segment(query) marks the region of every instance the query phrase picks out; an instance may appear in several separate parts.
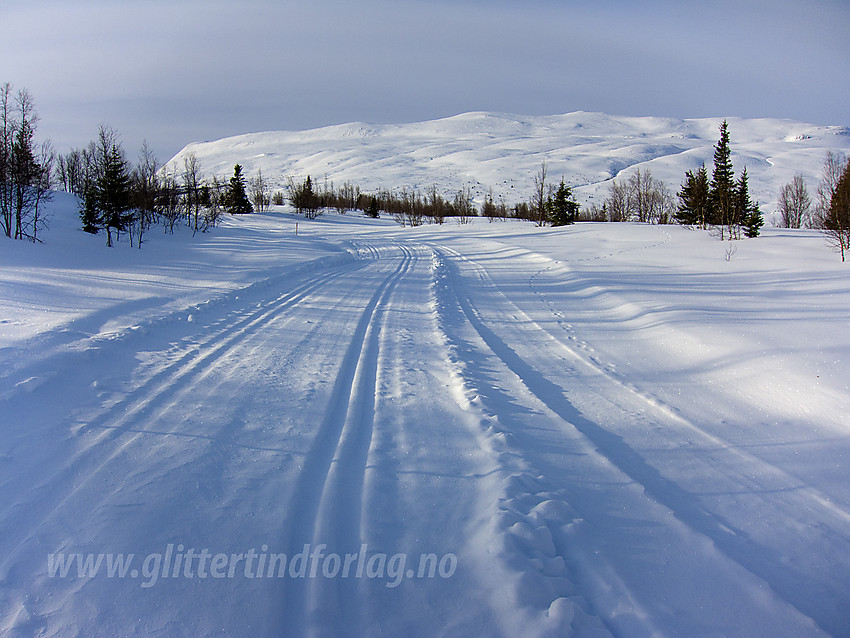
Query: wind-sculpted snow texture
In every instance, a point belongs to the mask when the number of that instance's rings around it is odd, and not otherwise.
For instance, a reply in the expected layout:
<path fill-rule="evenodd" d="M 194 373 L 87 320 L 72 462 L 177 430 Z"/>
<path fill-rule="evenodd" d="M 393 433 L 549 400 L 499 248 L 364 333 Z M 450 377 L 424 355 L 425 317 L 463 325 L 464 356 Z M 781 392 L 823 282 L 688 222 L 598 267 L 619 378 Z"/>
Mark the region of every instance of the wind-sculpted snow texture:
<path fill-rule="evenodd" d="M 701 231 L 627 224 L 544 229 L 518 222 L 400 228 L 387 221 L 329 214 L 307 224 L 284 211 L 229 220 L 210 236 L 155 238 L 142 251 L 101 248 L 101 241 L 62 228 L 71 211 L 60 200 L 47 246 L 12 245 L 0 255 L 3 320 L 0 383 L 0 633 L 11 636 L 303 636 L 372 635 L 589 636 L 842 636 L 850 625 L 850 454 L 847 323 L 850 312 L 850 279 L 816 232 L 770 230 L 725 259 L 725 245 Z M 118 554 L 134 555 L 123 576 L 106 570 Z M 76 556 L 100 570 L 79 573 Z"/>
<path fill-rule="evenodd" d="M 550 180 L 555 185 L 562 176 L 583 206 L 595 202 L 601 207 L 613 178 L 626 181 L 636 170 L 649 170 L 675 194 L 688 170 L 696 170 L 704 162 L 710 172 L 722 117 L 695 119 L 614 116 L 602 113 L 578 112 L 554 116 L 522 116 L 477 111 L 434 121 L 397 125 L 347 124 L 312 130 L 256 133 L 188 145 L 170 163 L 180 173 L 186 153 L 194 153 L 204 171 L 225 180 L 232 175 L 234 164 L 240 163 L 250 178 L 260 170 L 272 187 L 284 188 L 288 175 L 303 180 L 307 174 L 320 184 L 325 178 L 339 188 L 346 180 L 370 192 L 380 189 L 428 190 L 433 186 L 450 198 L 462 186 L 469 188 L 480 204 L 491 188 L 496 199 L 502 197 L 508 206 L 531 199 L 534 177 L 546 161 Z M 812 194 L 828 151 L 850 153 L 850 130 L 845 126 L 821 126 L 788 120 L 728 117 L 734 166 L 737 174 L 747 167 L 752 198 L 768 216 L 773 215 L 780 189 L 798 173 L 804 177 Z"/>

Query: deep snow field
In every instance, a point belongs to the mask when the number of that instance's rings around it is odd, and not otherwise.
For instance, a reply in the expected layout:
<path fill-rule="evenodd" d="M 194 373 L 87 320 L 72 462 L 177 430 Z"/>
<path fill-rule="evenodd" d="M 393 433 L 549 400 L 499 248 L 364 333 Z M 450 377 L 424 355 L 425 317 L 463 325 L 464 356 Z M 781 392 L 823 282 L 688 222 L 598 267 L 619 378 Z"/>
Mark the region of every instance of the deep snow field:
<path fill-rule="evenodd" d="M 850 273 L 817 232 L 765 229 L 761 238 L 732 243 L 683 227 L 584 223 L 556 230 L 514 221 L 402 228 L 390 220 L 328 214 L 310 222 L 282 210 L 230 219 L 207 235 L 151 233 L 144 249 L 105 248 L 105 239 L 80 232 L 73 199 L 58 194 L 44 245 L 0 241 L 0 634 L 7 636 L 437 636 L 846 636 L 850 631 Z"/>

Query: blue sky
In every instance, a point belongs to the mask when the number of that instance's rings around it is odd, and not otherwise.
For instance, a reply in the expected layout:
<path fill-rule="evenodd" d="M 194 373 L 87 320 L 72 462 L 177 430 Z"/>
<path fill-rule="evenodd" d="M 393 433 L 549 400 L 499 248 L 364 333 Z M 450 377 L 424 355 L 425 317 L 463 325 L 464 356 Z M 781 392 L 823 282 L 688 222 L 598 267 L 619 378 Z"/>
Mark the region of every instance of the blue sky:
<path fill-rule="evenodd" d="M 586 110 L 623 115 L 784 117 L 816 123 L 850 125 L 850 86 L 848 82 L 850 2 L 844 0 L 702 1 L 626 1 L 388 0 L 285 2 L 244 2 L 152 0 L 4 1 L 0 7 L 0 80 L 31 91 L 41 118 L 38 137 L 49 137 L 59 152 L 88 144 L 102 122 L 117 129 L 131 158 L 145 138 L 163 162 L 189 142 L 255 131 L 306 128 L 358 120 L 376 123 L 408 122 L 447 116 L 475 109 L 534 115 Z"/>

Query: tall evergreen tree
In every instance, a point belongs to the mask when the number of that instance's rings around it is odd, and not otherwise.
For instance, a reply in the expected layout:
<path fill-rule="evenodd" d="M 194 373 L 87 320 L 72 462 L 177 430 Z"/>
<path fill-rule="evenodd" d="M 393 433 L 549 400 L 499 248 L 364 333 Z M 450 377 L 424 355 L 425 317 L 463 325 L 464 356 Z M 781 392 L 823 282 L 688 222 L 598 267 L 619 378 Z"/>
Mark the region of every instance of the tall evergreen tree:
<path fill-rule="evenodd" d="M 684 183 L 678 195 L 680 203 L 675 216 L 678 222 L 685 225 L 697 225 L 706 228 L 708 222 L 710 207 L 710 194 L 709 181 L 704 163 L 696 172 L 687 171 Z"/>
<path fill-rule="evenodd" d="M 97 141 L 90 143 L 88 148 L 82 152 L 82 167 L 83 171 L 80 216 L 85 231 L 95 234 L 101 229 L 107 230 L 107 246 L 112 246 L 112 230 L 120 231 L 125 230 L 132 218 L 132 181 L 130 167 L 126 159 L 117 134 L 114 130 L 106 126 L 100 126 Z"/>
<path fill-rule="evenodd" d="M 764 224 L 764 220 L 758 205 L 753 202 L 750 197 L 748 187 L 748 174 L 745 166 L 737 184 L 735 196 L 735 217 L 744 229 L 744 234 L 749 238 L 757 237 L 761 228 Z"/>
<path fill-rule="evenodd" d="M 710 197 L 711 207 L 710 224 L 721 226 L 721 238 L 723 238 L 723 228 L 729 224 L 730 228 L 734 223 L 735 193 L 736 187 L 734 179 L 734 172 L 731 157 L 730 138 L 728 130 L 728 124 L 725 119 L 720 126 L 720 138 L 715 147 L 714 156 L 714 168 L 710 188 Z"/>
<path fill-rule="evenodd" d="M 103 158 L 104 163 L 95 187 L 95 197 L 96 207 L 99 212 L 100 226 L 107 230 L 107 246 L 112 247 L 111 231 L 113 227 L 118 233 L 126 229 L 130 219 L 132 182 L 129 166 L 119 145 L 113 142 Z"/>
<path fill-rule="evenodd" d="M 99 220 L 93 186 L 89 185 L 84 188 L 81 200 L 81 205 L 79 213 L 81 221 L 83 225 L 82 230 L 92 234 L 97 234 L 99 231 Z"/>
<path fill-rule="evenodd" d="M 23 112 L 12 142 L 11 153 L 10 171 L 12 187 L 12 207 L 14 214 L 14 239 L 23 239 L 25 235 L 24 223 L 30 208 L 35 186 L 39 178 L 41 170 L 35 158 L 34 149 L 34 129 L 32 121 Z"/>
<path fill-rule="evenodd" d="M 100 231 L 100 223 L 97 204 L 96 187 L 98 168 L 94 152 L 94 142 L 81 153 L 82 159 L 82 176 L 79 193 L 80 203 L 79 215 L 85 232 L 96 234 Z"/>
<path fill-rule="evenodd" d="M 231 214 L 247 214 L 253 212 L 253 208 L 246 192 L 244 176 L 242 174 L 242 167 L 237 164 L 234 168 L 234 175 L 230 180 L 228 189 L 225 198 L 225 210 Z"/>
<path fill-rule="evenodd" d="M 576 221 L 579 210 L 579 204 L 573 200 L 571 189 L 565 185 L 563 178 L 553 198 L 549 200 L 549 220 L 552 226 L 560 226 L 572 224 Z"/>

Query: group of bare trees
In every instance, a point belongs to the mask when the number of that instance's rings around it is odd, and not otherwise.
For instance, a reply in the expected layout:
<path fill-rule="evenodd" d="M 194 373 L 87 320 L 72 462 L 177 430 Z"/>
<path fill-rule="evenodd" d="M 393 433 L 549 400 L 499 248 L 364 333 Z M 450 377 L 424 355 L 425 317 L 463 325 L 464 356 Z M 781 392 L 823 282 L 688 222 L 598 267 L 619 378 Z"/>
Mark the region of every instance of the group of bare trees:
<path fill-rule="evenodd" d="M 250 196 L 249 197 L 254 209 L 260 212 L 266 212 L 270 209 L 271 199 L 271 191 L 269 182 L 264 177 L 260 168 L 257 175 L 249 181 Z"/>
<path fill-rule="evenodd" d="M 780 226 L 784 228 L 803 228 L 812 225 L 811 209 L 812 201 L 807 189 L 804 179 L 801 174 L 796 174 L 790 183 L 786 184 L 781 188 L 778 201 L 778 212 L 780 216 Z"/>
<path fill-rule="evenodd" d="M 38 242 L 38 233 L 44 226 L 43 206 L 50 198 L 51 174 L 54 155 L 48 142 L 36 146 L 35 136 L 38 119 L 31 95 L 24 89 L 13 96 L 12 86 L 7 83 L 0 87 L 0 228 L 6 237 L 14 239 L 25 239 Z"/>
<path fill-rule="evenodd" d="M 288 176 L 286 190 L 287 198 L 298 213 L 312 219 L 325 210 L 333 209 L 341 212 L 359 210 L 370 217 L 391 216 L 401 225 L 417 226 L 427 223 L 442 224 L 449 218 L 460 224 L 468 223 L 476 216 L 484 216 L 490 221 L 512 219 L 532 221 L 539 225 L 566 225 L 582 219 L 605 221 L 597 215 L 582 215 L 579 205 L 574 199 L 571 191 L 562 178 L 557 185 L 549 181 L 548 165 L 544 162 L 534 179 L 535 189 L 531 199 L 509 206 L 502 197 L 495 198 L 491 188 L 478 209 L 474 193 L 469 185 L 445 194 L 434 183 L 422 191 L 405 187 L 391 190 L 379 189 L 372 193 L 362 192 L 359 186 L 347 182 L 339 189 L 326 179 L 320 186 L 309 176 L 302 180 Z M 284 203 L 283 193 L 272 194 L 272 202 L 280 206 Z"/>
<path fill-rule="evenodd" d="M 839 252 L 843 262 L 850 248 L 850 163 L 843 155 L 829 152 L 823 167 L 822 178 L 817 189 L 817 197 L 813 217 L 815 226 L 824 232 L 830 245 Z"/>
<path fill-rule="evenodd" d="M 821 179 L 817 187 L 814 200 L 809 194 L 804 177 L 800 174 L 796 174 L 791 181 L 781 188 L 778 200 L 779 226 L 786 228 L 811 228 L 820 230 L 825 234 L 828 242 L 841 256 L 843 262 L 850 248 L 850 163 L 842 154 L 829 151 L 826 156 L 822 171 Z"/>
<path fill-rule="evenodd" d="M 465 186 L 448 196 L 441 194 L 436 185 L 431 185 L 424 193 L 404 187 L 397 191 L 380 190 L 373 195 L 361 195 L 356 206 L 371 216 L 377 216 L 381 213 L 392 217 L 400 224 L 410 226 L 419 226 L 425 223 L 443 224 L 447 218 L 452 218 L 461 224 L 469 223 L 478 213 L 473 201 L 473 194 L 470 188 Z"/>
<path fill-rule="evenodd" d="M 649 168 L 641 169 L 639 168 L 626 179 L 621 180 L 613 179 L 610 184 L 608 196 L 604 202 L 602 211 L 590 211 L 598 217 L 604 217 L 607 221 L 616 222 L 634 221 L 643 223 L 664 224 L 671 223 L 675 209 L 672 195 L 666 185 L 660 180 L 654 178 Z"/>
<path fill-rule="evenodd" d="M 481 208 L 481 215 L 486 218 L 491 222 L 498 220 L 504 221 L 512 214 L 503 198 L 499 199 L 498 203 L 494 200 L 492 188 L 486 196 Z"/>

